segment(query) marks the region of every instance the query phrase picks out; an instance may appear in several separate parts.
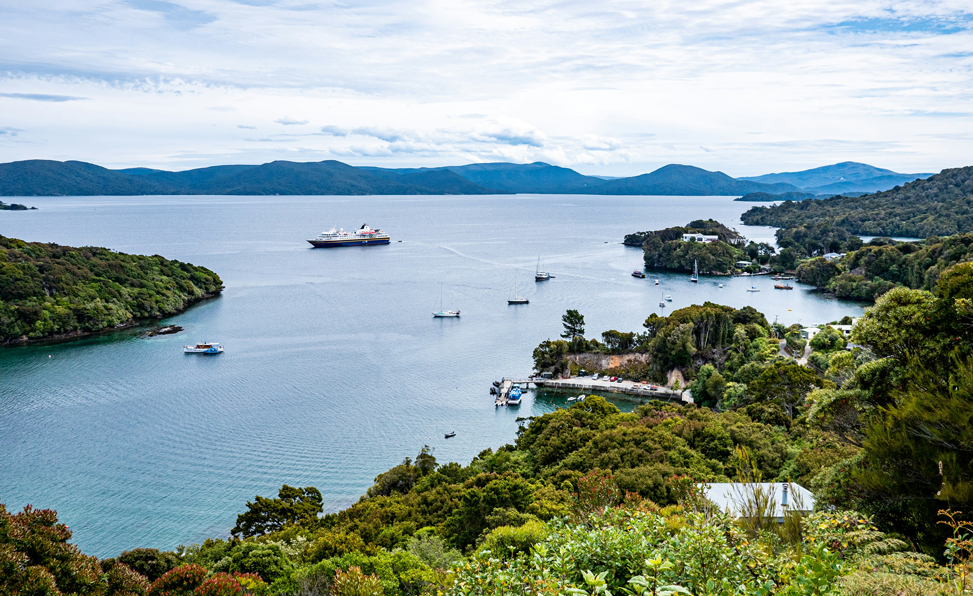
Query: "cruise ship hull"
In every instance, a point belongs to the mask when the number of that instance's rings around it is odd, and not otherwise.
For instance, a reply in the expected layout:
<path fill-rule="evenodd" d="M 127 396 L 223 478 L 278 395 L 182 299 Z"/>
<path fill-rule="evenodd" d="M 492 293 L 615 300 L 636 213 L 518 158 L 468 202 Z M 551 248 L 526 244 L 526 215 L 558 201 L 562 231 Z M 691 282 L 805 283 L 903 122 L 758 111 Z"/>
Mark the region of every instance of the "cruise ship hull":
<path fill-rule="evenodd" d="M 384 244 L 390 244 L 390 238 L 381 238 L 379 239 L 351 239 L 329 240 L 319 240 L 313 239 L 307 241 L 315 248 L 324 248 L 346 246 L 373 245 Z"/>

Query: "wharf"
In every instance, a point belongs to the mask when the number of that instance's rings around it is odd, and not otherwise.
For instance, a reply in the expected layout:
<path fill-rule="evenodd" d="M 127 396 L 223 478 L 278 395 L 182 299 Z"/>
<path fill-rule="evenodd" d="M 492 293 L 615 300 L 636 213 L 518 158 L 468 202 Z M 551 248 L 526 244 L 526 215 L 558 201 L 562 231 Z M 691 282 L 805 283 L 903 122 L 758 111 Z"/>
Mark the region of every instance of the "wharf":
<path fill-rule="evenodd" d="M 610 393 L 631 395 L 647 399 L 658 399 L 672 401 L 681 401 L 685 403 L 692 403 L 692 398 L 663 386 L 659 386 L 632 381 L 613 382 L 606 380 L 595 380 L 584 377 L 576 377 L 567 379 L 534 379 L 530 380 L 538 387 L 555 390 L 574 390 L 597 394 Z"/>
<path fill-rule="evenodd" d="M 683 403 L 693 403 L 692 397 L 687 394 L 672 390 L 666 387 L 632 381 L 614 382 L 606 380 L 595 380 L 588 377 L 577 377 L 565 379 L 547 379 L 532 377 L 524 380 L 509 379 L 503 378 L 494 404 L 498 406 L 507 405 L 509 394 L 514 384 L 519 384 L 526 388 L 530 383 L 540 388 L 558 391 L 574 391 L 592 394 L 619 394 L 638 397 L 638 401 L 654 399 L 672 401 L 679 401 Z"/>

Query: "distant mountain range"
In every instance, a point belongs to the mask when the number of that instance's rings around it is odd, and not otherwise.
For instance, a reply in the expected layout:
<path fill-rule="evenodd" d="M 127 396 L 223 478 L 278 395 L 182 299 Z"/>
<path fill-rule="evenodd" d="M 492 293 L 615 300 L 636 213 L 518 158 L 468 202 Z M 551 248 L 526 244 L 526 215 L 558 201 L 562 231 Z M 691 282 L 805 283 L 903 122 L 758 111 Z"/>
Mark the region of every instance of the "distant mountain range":
<path fill-rule="evenodd" d="M 891 189 L 921 178 L 928 178 L 934 173 L 904 174 L 856 162 L 843 162 L 835 164 L 797 172 L 778 173 L 752 177 L 741 177 L 740 180 L 763 183 L 781 183 L 790 184 L 806 192 L 831 196 L 848 192 L 877 192 Z"/>
<path fill-rule="evenodd" d="M 866 165 L 849 162 L 804 171 L 735 179 L 721 172 L 713 172 L 692 166 L 671 164 L 647 174 L 621 178 L 587 176 L 570 169 L 539 162 L 528 164 L 488 163 L 432 168 L 402 168 L 356 167 L 333 160 L 307 163 L 280 161 L 259 165 L 225 165 L 175 172 L 145 168 L 111 170 L 89 163 L 73 161 L 30 160 L 0 164 L 0 196 L 57 196 L 189 194 L 236 195 L 467 195 L 521 193 L 553 194 L 730 196 L 757 193 L 780 195 L 787 193 L 836 194 L 846 192 L 872 192 L 889 189 L 929 174 L 901 174 Z"/>

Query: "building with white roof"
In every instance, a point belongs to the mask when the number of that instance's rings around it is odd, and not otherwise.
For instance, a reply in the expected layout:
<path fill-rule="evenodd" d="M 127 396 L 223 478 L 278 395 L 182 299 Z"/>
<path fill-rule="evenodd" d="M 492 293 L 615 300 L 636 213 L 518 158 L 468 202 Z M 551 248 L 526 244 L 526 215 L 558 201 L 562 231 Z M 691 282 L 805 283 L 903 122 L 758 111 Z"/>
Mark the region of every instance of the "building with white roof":
<path fill-rule="evenodd" d="M 763 496 L 769 498 L 768 506 L 773 510 L 772 516 L 777 518 L 779 523 L 783 523 L 786 511 L 809 513 L 814 509 L 815 499 L 812 493 L 800 485 L 793 483 L 716 483 L 704 485 L 706 498 L 733 517 L 740 517 L 750 508 L 748 504 L 758 492 Z"/>
<path fill-rule="evenodd" d="M 686 233 L 682 235 L 682 240 L 686 242 L 716 242 L 720 239 L 718 235 L 707 235 L 695 233 Z"/>

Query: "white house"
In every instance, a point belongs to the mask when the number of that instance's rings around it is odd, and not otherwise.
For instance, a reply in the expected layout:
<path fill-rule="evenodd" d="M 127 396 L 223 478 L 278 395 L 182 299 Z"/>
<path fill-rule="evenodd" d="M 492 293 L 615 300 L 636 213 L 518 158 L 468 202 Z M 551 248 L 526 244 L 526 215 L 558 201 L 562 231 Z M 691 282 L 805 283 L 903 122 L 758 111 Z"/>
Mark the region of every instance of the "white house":
<path fill-rule="evenodd" d="M 773 509 L 773 516 L 777 518 L 780 523 L 784 522 L 785 511 L 795 511 L 803 513 L 809 513 L 814 509 L 815 497 L 811 492 L 796 483 L 716 483 L 705 486 L 705 497 L 733 517 L 739 517 L 746 512 L 748 502 L 752 502 L 757 492 L 769 499 L 769 504 Z"/>
<path fill-rule="evenodd" d="M 833 252 L 825 254 L 824 253 L 823 258 L 824 258 L 830 262 L 830 261 L 834 261 L 839 259 L 846 255 L 843 254 L 845 253 L 836 253 Z"/>
<path fill-rule="evenodd" d="M 858 319 L 852 319 L 852 324 L 848 325 L 827 325 L 832 328 L 841 332 L 846 339 L 850 337 L 853 328 Z M 825 328 L 823 325 L 821 328 L 815 327 L 802 328 L 800 331 L 802 338 L 808 341 Z"/>
<path fill-rule="evenodd" d="M 719 240 L 719 236 L 715 235 L 707 235 L 695 233 L 687 233 L 682 235 L 682 240 L 686 242 L 716 242 Z"/>
<path fill-rule="evenodd" d="M 808 327 L 806 328 L 801 328 L 800 332 L 802 339 L 809 341 L 811 339 L 819 332 L 822 330 L 816 327 Z"/>

